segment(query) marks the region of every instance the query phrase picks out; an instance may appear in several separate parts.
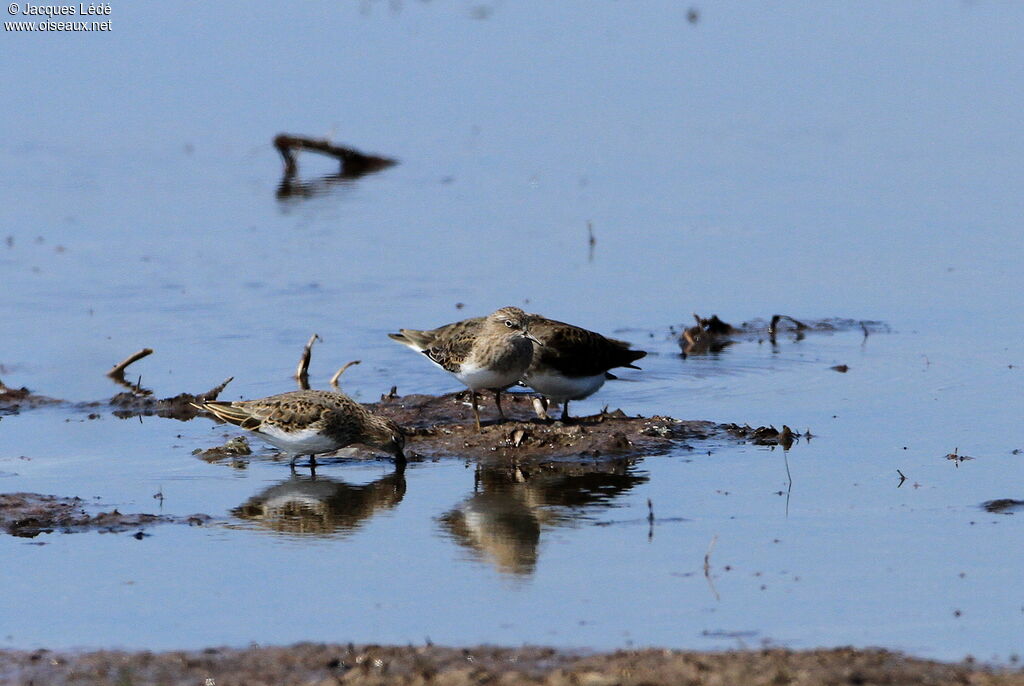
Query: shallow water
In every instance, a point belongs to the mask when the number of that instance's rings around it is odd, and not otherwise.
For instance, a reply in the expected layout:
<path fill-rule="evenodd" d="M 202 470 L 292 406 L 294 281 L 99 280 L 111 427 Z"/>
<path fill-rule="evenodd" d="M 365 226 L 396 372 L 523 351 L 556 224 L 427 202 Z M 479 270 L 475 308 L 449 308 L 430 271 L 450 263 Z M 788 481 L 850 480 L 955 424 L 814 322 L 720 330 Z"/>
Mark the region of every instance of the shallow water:
<path fill-rule="evenodd" d="M 981 502 L 1022 494 L 1021 370 L 1024 365 L 1019 226 L 1024 149 L 1019 123 L 1022 7 L 981 3 L 859 11 L 807 3 L 715 4 L 688 24 L 685 6 L 665 2 L 460 5 L 367 2 L 360 5 L 114 5 L 112 34 L 5 35 L 4 64 L 20 78 L 1 85 L 8 135 L 0 148 L 4 220 L 0 246 L 0 380 L 71 401 L 103 400 L 117 391 L 102 372 L 137 348 L 157 350 L 129 370 L 160 395 L 202 391 L 233 375 L 226 399 L 284 391 L 304 340 L 319 332 L 310 376 L 320 388 L 344 361 L 362 359 L 343 376 L 345 390 L 368 402 L 397 384 L 400 393 L 453 391 L 458 384 L 383 335 L 401 326 L 426 327 L 512 304 L 629 339 L 653 354 L 573 412 L 620 406 L 628 412 L 809 429 L 816 437 L 788 451 L 717 442 L 653 458 L 587 482 L 500 483 L 457 459 L 412 464 L 399 485 L 386 462 L 345 459 L 325 464 L 314 488 L 261 445 L 246 470 L 203 462 L 190 454 L 234 434 L 205 420 L 123 419 L 63 405 L 0 419 L 0 489 L 93 497 L 126 511 L 207 512 L 219 521 L 210 527 L 156 526 L 145 539 L 95 533 L 0 539 L 0 647 L 184 647 L 307 640 L 685 647 L 880 645 L 938 658 L 1008 658 L 1022 649 L 1021 517 L 983 512 Z M 304 199 L 277 200 L 280 164 L 269 141 L 280 130 L 322 136 L 399 159 L 401 164 Z M 682 359 L 668 327 L 690 321 L 692 311 L 736 321 L 773 315 L 883 319 L 893 331 L 739 343 L 717 355 Z M 335 497 L 317 521 L 268 523 L 240 516 L 239 506 L 293 488 Z M 301 156 L 303 179 L 331 173 L 329 162 Z M 587 222 L 598 240 L 589 255 Z"/>

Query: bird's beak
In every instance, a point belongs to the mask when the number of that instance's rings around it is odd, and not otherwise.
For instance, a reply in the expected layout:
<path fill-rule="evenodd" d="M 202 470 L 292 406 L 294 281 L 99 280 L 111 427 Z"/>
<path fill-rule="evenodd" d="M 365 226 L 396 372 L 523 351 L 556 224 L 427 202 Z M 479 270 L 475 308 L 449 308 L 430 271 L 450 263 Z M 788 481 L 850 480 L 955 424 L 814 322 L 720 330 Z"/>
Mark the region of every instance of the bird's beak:
<path fill-rule="evenodd" d="M 522 336 L 527 339 L 539 345 L 543 345 L 543 343 L 538 339 L 527 331 L 523 331 Z"/>

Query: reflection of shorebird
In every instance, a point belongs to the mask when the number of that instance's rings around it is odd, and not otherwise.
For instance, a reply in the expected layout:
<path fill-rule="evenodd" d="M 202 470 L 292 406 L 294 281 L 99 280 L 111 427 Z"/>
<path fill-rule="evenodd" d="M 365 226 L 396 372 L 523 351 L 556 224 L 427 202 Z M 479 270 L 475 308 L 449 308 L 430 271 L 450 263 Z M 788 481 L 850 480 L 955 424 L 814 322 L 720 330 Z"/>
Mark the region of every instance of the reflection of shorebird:
<path fill-rule="evenodd" d="M 373 414 L 359 403 L 340 393 L 315 390 L 299 390 L 255 400 L 226 402 L 205 401 L 194 404 L 198 409 L 206 411 L 223 421 L 251 431 L 292 457 L 292 467 L 300 455 L 309 455 L 311 466 L 315 465 L 315 454 L 331 452 L 356 443 L 380 449 L 394 456 L 396 464 L 404 464 L 406 459 L 403 452 L 405 437 L 400 427 L 392 421 Z"/>
<path fill-rule="evenodd" d="M 302 477 L 297 476 L 267 489 L 232 510 L 230 514 L 277 532 L 298 534 L 321 535 L 352 532 L 378 510 L 395 508 L 404 497 L 406 486 L 403 469 L 399 468 L 395 472 L 368 484 L 357 486 L 331 479 Z"/>
<path fill-rule="evenodd" d="M 631 350 L 629 343 L 609 338 L 589 330 L 531 313 L 528 317 L 528 332 L 541 343 L 534 348 L 532 361 L 520 380 L 541 395 L 563 405 L 562 419 L 568 419 L 568 401 L 586 398 L 596 392 L 612 376 L 608 371 L 618 367 L 638 368 L 631 364 L 646 355 L 645 351 Z M 444 342 L 477 335 L 486 319 L 478 316 L 426 331 L 402 329 L 399 334 L 389 334 L 391 338 L 419 351 Z M 500 390 L 495 391 L 500 412 Z"/>
<path fill-rule="evenodd" d="M 627 462 L 609 465 L 613 471 L 555 475 L 528 475 L 518 468 L 512 470 L 481 467 L 478 472 L 478 491 L 438 519 L 441 525 L 457 543 L 472 551 L 481 558 L 488 559 L 503 573 L 519 576 L 529 576 L 535 570 L 541 533 L 545 529 L 567 524 L 583 516 L 579 508 L 606 508 L 615 497 L 646 481 L 646 477 L 633 474 Z"/>
<path fill-rule="evenodd" d="M 533 343 L 539 342 L 529 331 L 529 316 L 519 308 L 505 307 L 471 324 L 461 322 L 429 331 L 403 329 L 397 334 L 388 334 L 392 339 L 424 354 L 437 365 L 451 373 L 470 389 L 472 405 L 478 432 L 481 428 L 476 393 L 481 390 L 493 390 L 496 395 L 496 403 L 500 414 L 500 391 L 519 381 L 530 364 L 533 354 Z"/>

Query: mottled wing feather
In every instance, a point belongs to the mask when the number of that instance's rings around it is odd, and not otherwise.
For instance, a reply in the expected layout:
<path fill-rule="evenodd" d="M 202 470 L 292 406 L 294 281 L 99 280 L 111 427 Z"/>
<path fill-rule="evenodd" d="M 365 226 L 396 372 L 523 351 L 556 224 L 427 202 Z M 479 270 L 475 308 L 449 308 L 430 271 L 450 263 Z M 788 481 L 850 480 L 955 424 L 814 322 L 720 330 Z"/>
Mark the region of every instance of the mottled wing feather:
<path fill-rule="evenodd" d="M 195 406 L 212 414 L 224 422 L 235 425 L 248 430 L 257 430 L 262 421 L 255 417 L 244 408 L 240 407 L 234 407 L 230 403 L 222 402 L 204 402 Z"/>
<path fill-rule="evenodd" d="M 266 423 L 284 428 L 305 427 L 330 418 L 335 414 L 346 414 L 360 411 L 358 404 L 344 396 L 326 391 L 307 390 L 288 393 L 257 400 L 228 402 L 204 402 L 202 407 L 224 421 L 245 429 L 258 431 L 262 425 Z"/>
<path fill-rule="evenodd" d="M 475 332 L 465 331 L 460 336 L 448 336 L 439 344 L 422 351 L 427 357 L 447 371 L 454 373 L 458 373 L 471 354 L 476 337 Z"/>
<path fill-rule="evenodd" d="M 484 317 L 476 317 L 447 324 L 432 330 L 400 329 L 399 334 L 388 334 L 392 339 L 420 350 L 421 352 L 432 347 L 443 347 L 449 340 L 459 338 L 467 334 L 475 334 L 480 328 L 484 321 Z"/>

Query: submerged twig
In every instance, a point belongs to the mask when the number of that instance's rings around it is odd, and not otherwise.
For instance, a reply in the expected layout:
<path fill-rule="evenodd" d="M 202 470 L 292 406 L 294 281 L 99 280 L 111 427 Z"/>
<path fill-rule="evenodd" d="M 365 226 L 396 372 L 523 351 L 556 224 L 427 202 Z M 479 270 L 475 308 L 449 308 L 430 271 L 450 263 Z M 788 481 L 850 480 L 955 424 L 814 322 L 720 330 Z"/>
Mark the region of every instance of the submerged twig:
<path fill-rule="evenodd" d="M 785 515 L 788 519 L 791 493 L 793 482 L 788 461 L 788 450 L 784 449 L 783 453 L 784 457 L 784 463 L 788 482 L 786 494 Z"/>
<path fill-rule="evenodd" d="M 135 362 L 144 358 L 150 355 L 154 352 L 152 348 L 144 348 L 131 355 L 113 367 L 106 375 L 117 381 L 124 381 L 124 374 L 127 367 Z"/>
<path fill-rule="evenodd" d="M 653 529 L 655 521 L 655 517 L 653 509 L 653 505 L 652 501 L 649 497 L 647 500 L 648 514 L 647 519 L 649 527 L 648 534 L 648 541 L 653 540 Z"/>
<path fill-rule="evenodd" d="M 313 344 L 318 340 L 322 340 L 318 334 L 314 333 L 310 338 L 305 346 L 296 370 L 295 378 L 301 390 L 309 390 L 308 372 Z"/>
<path fill-rule="evenodd" d="M 280 134 L 274 138 L 273 144 L 281 155 L 285 165 L 284 174 L 286 178 L 295 176 L 298 170 L 294 151 L 307 150 L 334 157 L 340 161 L 341 166 L 339 176 L 353 178 L 397 164 L 397 160 L 363 153 L 353 148 L 336 145 L 325 139 L 317 139 L 286 134 Z"/>
<path fill-rule="evenodd" d="M 807 325 L 787 315 L 774 314 L 769 325 L 768 332 L 770 335 L 774 335 L 777 330 L 777 325 L 783 320 L 787 320 L 793 324 L 796 327 L 797 331 L 802 331 L 809 328 Z"/>
<path fill-rule="evenodd" d="M 336 390 L 340 390 L 339 387 L 338 381 L 341 375 L 351 366 L 360 364 L 362 360 L 353 360 L 343 365 L 333 376 L 330 381 L 330 385 Z"/>
<path fill-rule="evenodd" d="M 704 563 L 703 567 L 704 575 L 716 600 L 716 601 L 721 599 L 713 583 L 710 573 L 710 555 L 717 541 L 717 533 L 712 538 L 710 542 L 704 558 Z"/>

